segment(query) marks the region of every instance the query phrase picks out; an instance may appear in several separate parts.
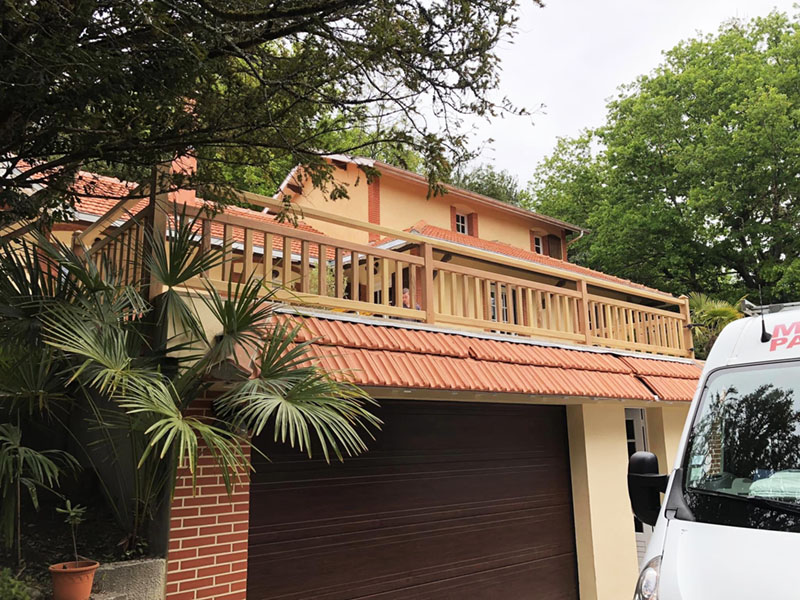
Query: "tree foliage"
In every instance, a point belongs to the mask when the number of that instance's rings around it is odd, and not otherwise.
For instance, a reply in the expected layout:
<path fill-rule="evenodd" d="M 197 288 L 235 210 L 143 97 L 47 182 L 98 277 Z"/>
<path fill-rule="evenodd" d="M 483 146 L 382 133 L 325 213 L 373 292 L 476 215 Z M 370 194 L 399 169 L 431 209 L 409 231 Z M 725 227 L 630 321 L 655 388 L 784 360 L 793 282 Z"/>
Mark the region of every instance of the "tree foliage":
<path fill-rule="evenodd" d="M 0 201 L 10 209 L 3 218 L 63 216 L 75 172 L 80 167 L 138 181 L 154 166 L 192 149 L 200 158 L 202 167 L 190 183 L 239 181 L 243 176 L 276 182 L 285 176 L 287 164 L 309 164 L 307 172 L 317 186 L 334 185 L 321 153 L 362 153 L 374 146 L 391 152 L 410 147 L 420 152 L 431 180 L 444 176 L 450 159 L 468 152 L 459 126 L 461 114 L 485 115 L 514 108 L 504 100 L 496 104 L 487 97 L 498 81 L 497 44 L 515 33 L 517 0 L 435 1 L 341 0 L 295 0 L 277 3 L 264 0 L 138 0 L 132 3 L 106 0 L 66 3 L 56 0 L 10 0 L 0 4 L 0 62 L 4 67 L 0 92 Z M 235 168 L 245 166 L 256 171 L 243 174 Z"/>
<path fill-rule="evenodd" d="M 520 187 L 517 177 L 506 170 L 498 170 L 490 164 L 485 164 L 472 169 L 460 169 L 456 171 L 451 179 L 451 183 L 455 186 L 517 206 L 524 204 L 530 199 L 527 190 Z"/>
<path fill-rule="evenodd" d="M 726 325 L 744 316 L 737 306 L 728 302 L 711 298 L 705 294 L 693 291 L 689 296 L 689 303 L 693 333 L 694 348 L 696 357 L 704 360 L 708 355 L 714 343 Z"/>
<path fill-rule="evenodd" d="M 716 35 L 687 40 L 666 53 L 664 60 L 652 73 L 621 89 L 620 96 L 609 104 L 606 125 L 573 140 L 561 140 L 554 154 L 540 166 L 530 186 L 537 209 L 587 227 L 594 233 L 576 246 L 579 258 L 590 266 L 676 293 L 700 291 L 735 299 L 763 288 L 765 301 L 796 300 L 800 275 L 800 240 L 795 232 L 800 216 L 800 135 L 800 25 L 784 14 L 775 13 L 746 23 L 735 21 L 725 24 Z"/>

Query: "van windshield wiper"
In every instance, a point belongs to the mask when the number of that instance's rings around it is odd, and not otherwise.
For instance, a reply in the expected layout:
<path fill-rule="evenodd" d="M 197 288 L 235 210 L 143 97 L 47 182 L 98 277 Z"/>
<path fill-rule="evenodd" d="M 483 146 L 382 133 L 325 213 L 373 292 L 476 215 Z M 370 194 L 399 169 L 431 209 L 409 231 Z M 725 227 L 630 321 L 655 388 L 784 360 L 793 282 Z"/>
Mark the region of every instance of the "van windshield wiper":
<path fill-rule="evenodd" d="M 777 500 L 760 496 L 754 496 L 733 494 L 696 487 L 689 487 L 688 489 L 693 492 L 705 495 L 722 498 L 738 500 L 758 506 L 761 508 L 786 511 L 796 514 L 800 514 L 800 504 L 792 502 Z"/>

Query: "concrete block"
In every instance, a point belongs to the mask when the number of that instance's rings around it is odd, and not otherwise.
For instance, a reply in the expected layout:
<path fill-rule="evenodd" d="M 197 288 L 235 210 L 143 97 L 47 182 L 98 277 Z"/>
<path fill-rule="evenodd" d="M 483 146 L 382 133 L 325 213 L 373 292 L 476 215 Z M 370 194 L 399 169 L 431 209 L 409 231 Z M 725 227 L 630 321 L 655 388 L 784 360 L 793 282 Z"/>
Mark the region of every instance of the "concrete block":
<path fill-rule="evenodd" d="M 166 559 L 144 559 L 101 564 L 95 575 L 92 597 L 98 600 L 164 600 L 166 575 Z M 104 593 L 108 596 L 98 596 Z"/>

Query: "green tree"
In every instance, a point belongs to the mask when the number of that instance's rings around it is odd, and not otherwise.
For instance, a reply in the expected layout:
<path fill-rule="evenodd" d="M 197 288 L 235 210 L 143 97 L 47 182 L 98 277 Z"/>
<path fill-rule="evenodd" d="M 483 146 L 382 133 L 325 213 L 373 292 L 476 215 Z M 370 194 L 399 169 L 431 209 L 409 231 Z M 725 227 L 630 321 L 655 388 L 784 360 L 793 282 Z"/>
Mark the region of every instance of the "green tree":
<path fill-rule="evenodd" d="M 322 153 L 362 153 L 371 146 L 409 146 L 421 154 L 432 182 L 446 174 L 450 157 L 466 154 L 466 139 L 459 127 L 460 114 L 482 115 L 512 109 L 506 101 L 496 103 L 488 98 L 498 81 L 497 44 L 515 34 L 517 0 L 435 1 L 422 3 L 410 0 L 293 0 L 277 3 L 264 0 L 142 0 L 135 2 L 104 0 L 66 4 L 59 0 L 9 0 L 0 4 L 0 61 L 4 71 L 0 87 L 0 201 L 6 208 L 1 217 L 64 217 L 76 169 L 108 171 L 135 182 L 152 167 L 192 148 L 204 165 L 187 184 L 218 183 L 231 179 L 230 167 L 248 165 L 263 179 L 284 177 L 286 164 L 307 164 L 315 185 L 330 186 L 334 196 L 347 192 L 332 183 L 330 167 L 321 160 Z"/>
<path fill-rule="evenodd" d="M 529 201 L 529 195 L 526 189 L 520 187 L 517 177 L 506 170 L 498 170 L 491 165 L 485 164 L 472 169 L 461 169 L 456 171 L 451 179 L 451 183 L 455 186 L 514 205 L 521 206 Z"/>
<path fill-rule="evenodd" d="M 693 291 L 689 296 L 689 301 L 691 321 L 695 326 L 693 330 L 693 338 L 696 357 L 703 359 L 707 358 L 711 348 L 724 327 L 730 323 L 744 316 L 736 306 L 723 300 L 719 300 L 711 298 L 705 294 Z"/>
<path fill-rule="evenodd" d="M 593 229 L 580 256 L 590 266 L 677 293 L 699 290 L 733 300 L 762 286 L 766 302 L 796 299 L 800 254 L 800 238 L 794 233 L 800 217 L 800 180 L 795 176 L 800 169 L 800 111 L 796 110 L 800 99 L 800 29 L 786 14 L 776 13 L 744 23 L 732 20 L 716 34 L 687 40 L 666 53 L 662 65 L 621 90 L 619 97 L 609 104 L 606 124 L 583 138 L 560 143 L 555 155 L 541 165 L 533 180 L 534 205 L 543 212 L 570 219 Z M 575 206 L 568 205 L 571 193 L 578 199 Z"/>

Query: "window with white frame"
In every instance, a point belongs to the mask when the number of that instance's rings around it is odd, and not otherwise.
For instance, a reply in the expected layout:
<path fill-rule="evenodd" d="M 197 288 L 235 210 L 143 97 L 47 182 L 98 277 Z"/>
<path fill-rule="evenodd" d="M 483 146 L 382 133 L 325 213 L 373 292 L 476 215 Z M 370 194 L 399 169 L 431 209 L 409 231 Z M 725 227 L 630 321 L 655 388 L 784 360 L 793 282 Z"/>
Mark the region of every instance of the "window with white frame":
<path fill-rule="evenodd" d="M 468 216 L 465 214 L 457 212 L 455 216 L 455 228 L 456 232 L 467 235 L 469 234 L 468 227 Z"/>
<path fill-rule="evenodd" d="M 534 235 L 533 240 L 533 251 L 539 254 L 544 254 L 543 245 L 543 241 L 542 236 Z"/>

